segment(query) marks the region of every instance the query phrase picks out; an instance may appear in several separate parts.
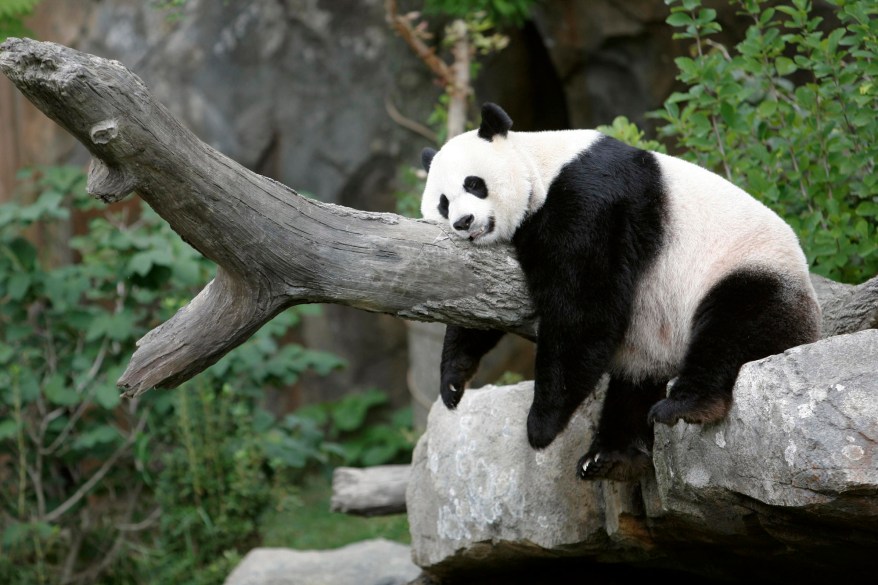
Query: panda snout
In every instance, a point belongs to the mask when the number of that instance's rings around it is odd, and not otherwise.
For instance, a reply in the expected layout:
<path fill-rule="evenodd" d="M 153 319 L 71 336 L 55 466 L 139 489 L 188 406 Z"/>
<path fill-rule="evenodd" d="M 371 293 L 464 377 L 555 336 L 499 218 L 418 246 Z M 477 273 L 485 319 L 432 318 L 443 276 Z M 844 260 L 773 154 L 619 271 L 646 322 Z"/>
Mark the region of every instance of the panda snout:
<path fill-rule="evenodd" d="M 453 223 L 453 227 L 457 230 L 464 231 L 469 229 L 475 217 L 471 214 L 469 214 L 460 218 Z"/>

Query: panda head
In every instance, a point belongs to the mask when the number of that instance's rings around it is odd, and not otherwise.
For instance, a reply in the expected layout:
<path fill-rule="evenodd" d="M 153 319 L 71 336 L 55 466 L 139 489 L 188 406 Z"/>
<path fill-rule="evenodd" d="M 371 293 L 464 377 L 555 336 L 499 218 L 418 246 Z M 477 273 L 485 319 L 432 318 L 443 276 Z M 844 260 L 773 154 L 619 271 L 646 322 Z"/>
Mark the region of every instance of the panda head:
<path fill-rule="evenodd" d="M 455 234 L 478 244 L 485 244 L 510 241 L 528 210 L 531 188 L 526 162 L 512 143 L 510 131 L 512 120 L 499 106 L 487 102 L 481 109 L 481 124 L 479 129 L 464 133 L 449 140 L 438 152 L 428 148 L 422 151 L 422 163 L 428 174 L 427 180 L 421 203 L 421 214 L 426 219 L 447 221 Z"/>

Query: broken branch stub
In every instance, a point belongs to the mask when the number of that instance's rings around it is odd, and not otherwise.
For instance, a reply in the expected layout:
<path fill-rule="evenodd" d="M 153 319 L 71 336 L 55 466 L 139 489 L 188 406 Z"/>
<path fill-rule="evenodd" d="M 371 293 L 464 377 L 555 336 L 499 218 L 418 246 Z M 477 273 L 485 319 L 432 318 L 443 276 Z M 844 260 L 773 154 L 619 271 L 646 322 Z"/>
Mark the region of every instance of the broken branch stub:
<path fill-rule="evenodd" d="M 136 397 L 152 387 L 174 387 L 204 370 L 290 305 L 312 302 L 337 303 L 405 318 L 502 329 L 533 338 L 534 318 L 521 271 L 509 247 L 479 248 L 450 236 L 441 225 L 391 214 L 363 212 L 302 197 L 288 187 L 246 169 L 199 140 L 154 99 L 142 81 L 121 64 L 48 42 L 11 38 L 0 45 L 0 68 L 28 99 L 81 142 L 94 156 L 89 173 L 88 191 L 106 202 L 117 201 L 134 190 L 187 242 L 219 266 L 217 277 L 175 316 L 143 337 L 118 383 L 128 397 Z"/>

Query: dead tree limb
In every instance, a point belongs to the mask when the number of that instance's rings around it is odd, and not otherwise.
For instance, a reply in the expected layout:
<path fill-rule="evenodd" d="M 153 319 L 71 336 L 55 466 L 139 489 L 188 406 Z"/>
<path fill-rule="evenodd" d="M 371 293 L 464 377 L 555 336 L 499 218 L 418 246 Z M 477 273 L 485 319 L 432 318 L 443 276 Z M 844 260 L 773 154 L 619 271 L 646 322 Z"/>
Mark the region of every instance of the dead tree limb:
<path fill-rule="evenodd" d="M 278 182 L 252 172 L 200 141 L 155 100 L 141 80 L 118 62 L 104 59 L 52 43 L 10 38 L 0 46 L 0 68 L 30 101 L 84 144 L 93 156 L 87 190 L 106 202 L 117 201 L 135 190 L 183 239 L 218 265 L 217 277 L 173 318 L 144 336 L 118 383 L 128 397 L 135 397 L 153 387 L 175 387 L 210 366 L 284 309 L 299 303 L 337 303 L 411 319 L 498 328 L 533 337 L 533 317 L 523 277 L 509 248 L 480 249 L 450 236 L 441 225 L 391 214 L 363 212 L 306 198 Z"/>
<path fill-rule="evenodd" d="M 499 329 L 534 338 L 535 321 L 522 273 L 510 247 L 478 247 L 450 235 L 442 225 L 385 213 L 370 213 L 307 199 L 280 183 L 250 171 L 200 141 L 153 98 L 141 80 L 121 64 L 48 42 L 11 38 L 0 45 L 0 69 L 30 101 L 79 140 L 93 154 L 88 183 L 89 192 L 107 202 L 117 201 L 134 190 L 186 241 L 218 265 L 217 277 L 175 316 L 143 337 L 118 383 L 128 398 L 137 396 L 153 387 L 174 387 L 203 371 L 284 309 L 299 303 L 336 303 L 411 319 Z M 833 296 L 832 320 L 843 322 L 848 304 L 856 315 L 840 327 L 824 320 L 824 331 L 839 334 L 874 325 L 878 278 Z"/>

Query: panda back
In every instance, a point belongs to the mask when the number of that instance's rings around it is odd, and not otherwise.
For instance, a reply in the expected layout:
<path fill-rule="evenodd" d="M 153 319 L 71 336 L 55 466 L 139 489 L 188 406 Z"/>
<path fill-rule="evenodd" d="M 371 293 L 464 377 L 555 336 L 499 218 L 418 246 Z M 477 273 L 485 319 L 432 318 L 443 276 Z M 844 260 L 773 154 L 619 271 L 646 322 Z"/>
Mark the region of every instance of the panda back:
<path fill-rule="evenodd" d="M 779 275 L 791 288 L 804 291 L 816 299 L 809 277 L 807 262 L 796 235 L 787 223 L 763 204 L 724 178 L 692 163 L 659 153 L 653 153 L 661 170 L 667 212 L 662 247 L 655 261 L 642 277 L 633 303 L 631 320 L 624 344 L 615 360 L 616 368 L 633 377 L 675 376 L 690 341 L 692 320 L 702 300 L 721 279 L 737 270 L 754 269 Z"/>

